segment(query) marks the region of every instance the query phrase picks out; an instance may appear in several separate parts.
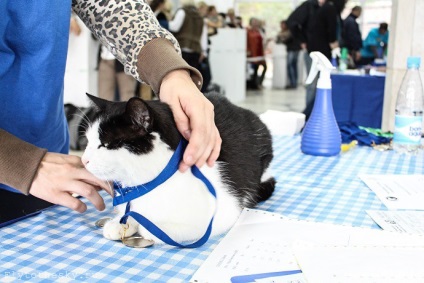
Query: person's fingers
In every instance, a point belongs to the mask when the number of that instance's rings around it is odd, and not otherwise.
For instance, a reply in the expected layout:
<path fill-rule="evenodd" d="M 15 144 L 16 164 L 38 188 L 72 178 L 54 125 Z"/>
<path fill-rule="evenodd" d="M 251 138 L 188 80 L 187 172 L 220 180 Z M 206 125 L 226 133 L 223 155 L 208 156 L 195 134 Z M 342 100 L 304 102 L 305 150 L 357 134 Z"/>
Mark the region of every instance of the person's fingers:
<path fill-rule="evenodd" d="M 211 124 L 205 123 L 206 119 L 205 114 L 200 112 L 201 113 L 194 113 L 195 119 L 191 119 L 191 125 L 192 129 L 191 134 L 188 145 L 184 154 L 183 159 L 184 163 L 189 166 L 196 164 L 201 167 L 205 162 L 201 163 L 202 160 L 200 160 L 204 154 L 208 145 L 208 141 L 210 138 L 211 128 Z"/>
<path fill-rule="evenodd" d="M 175 101 L 176 105 L 171 103 L 171 107 L 174 119 L 175 122 L 178 130 L 183 136 L 187 141 L 191 138 L 191 134 L 190 121 L 189 119 L 181 107 L 181 106 L 178 101 Z"/>
<path fill-rule="evenodd" d="M 173 113 L 174 119 L 178 130 L 189 142 L 184 154 L 183 159 L 180 163 L 179 170 L 184 173 L 190 166 L 195 164 L 200 167 L 208 160 L 208 164 L 213 164 L 219 155 L 221 145 L 218 131 L 215 125 L 214 118 L 214 106 L 197 88 L 193 83 L 189 74 L 186 70 L 176 70 L 166 75 L 162 82 L 160 90 L 161 96 L 161 100 L 169 105 Z"/>
<path fill-rule="evenodd" d="M 69 186 L 68 190 L 73 192 L 85 198 L 89 201 L 94 205 L 96 209 L 101 211 L 105 209 L 105 204 L 102 197 L 100 195 L 96 189 L 96 187 L 92 185 L 82 182 L 78 181 L 76 182 L 72 182 Z"/>
<path fill-rule="evenodd" d="M 83 203 L 80 199 L 76 198 L 65 192 L 60 192 L 55 199 L 56 200 L 55 204 L 56 204 L 67 207 L 71 209 L 80 213 L 86 212 L 87 208 L 87 207 L 85 203 Z"/>
<path fill-rule="evenodd" d="M 198 160 L 196 163 L 196 166 L 200 167 L 202 166 L 207 162 L 209 166 L 213 166 L 215 162 L 219 155 L 221 146 L 221 138 L 220 138 L 218 130 L 214 128 L 211 133 L 211 138 L 209 139 L 209 143 L 202 155 Z"/>
<path fill-rule="evenodd" d="M 105 206 L 103 199 L 97 191 L 99 189 L 106 190 L 109 194 L 113 194 L 110 184 L 99 179 L 93 175 L 83 167 L 80 157 L 76 156 L 72 156 L 55 153 L 47 153 L 42 160 L 29 190 L 29 193 L 39 198 L 50 202 L 68 207 L 79 212 L 84 212 L 88 207 L 80 200 L 71 196 L 74 193 L 84 197 L 94 205 L 99 210 L 103 210 Z"/>
<path fill-rule="evenodd" d="M 215 163 L 215 162 L 218 158 L 220 154 L 222 142 L 222 140 L 217 129 L 216 130 L 216 134 L 215 138 L 212 151 L 207 161 L 208 166 L 212 167 Z"/>
<path fill-rule="evenodd" d="M 112 190 L 111 185 L 107 182 L 99 179 L 93 175 L 87 170 L 84 168 L 79 168 L 75 170 L 74 169 L 74 173 L 73 177 L 86 183 L 99 187 L 104 190 L 109 194 L 111 195 L 112 194 Z"/>

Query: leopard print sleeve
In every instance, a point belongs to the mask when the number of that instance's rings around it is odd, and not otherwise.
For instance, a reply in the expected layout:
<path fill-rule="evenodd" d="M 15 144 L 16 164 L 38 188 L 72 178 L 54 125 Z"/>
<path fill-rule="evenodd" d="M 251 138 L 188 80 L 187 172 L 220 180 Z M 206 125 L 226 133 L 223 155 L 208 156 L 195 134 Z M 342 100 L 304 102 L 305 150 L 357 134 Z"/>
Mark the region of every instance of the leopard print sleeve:
<path fill-rule="evenodd" d="M 163 38 L 168 40 L 174 47 L 176 51 L 180 54 L 180 48 L 176 39 L 166 30 L 161 27 L 152 11 L 145 0 L 72 0 L 72 6 L 74 11 L 104 46 L 106 46 L 125 67 L 125 72 L 131 75 L 140 81 L 142 81 L 137 71 L 137 57 L 143 47 L 152 40 L 158 38 Z"/>

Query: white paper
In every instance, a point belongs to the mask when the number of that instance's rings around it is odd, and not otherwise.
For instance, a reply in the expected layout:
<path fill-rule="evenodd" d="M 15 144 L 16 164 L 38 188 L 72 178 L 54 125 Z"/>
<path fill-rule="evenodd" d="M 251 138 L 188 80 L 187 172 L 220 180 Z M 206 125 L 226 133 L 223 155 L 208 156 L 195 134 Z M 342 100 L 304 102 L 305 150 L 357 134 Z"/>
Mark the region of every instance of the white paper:
<path fill-rule="evenodd" d="M 399 209 L 420 210 L 424 210 L 424 175 L 360 175 L 359 177 L 363 180 L 368 187 L 372 190 L 388 209 L 392 209 L 394 210 Z"/>
<path fill-rule="evenodd" d="M 424 235 L 424 211 L 387 211 L 371 210 L 367 211 L 368 215 L 384 230 L 395 232 L 404 233 Z"/>
<path fill-rule="evenodd" d="M 308 245 L 348 247 L 365 246 L 371 247 L 376 246 L 414 246 L 424 247 L 424 236 L 407 235 L 379 230 L 311 222 L 287 219 L 276 214 L 258 210 L 244 209 L 237 222 L 193 276 L 190 282 L 244 282 L 231 280 L 236 277 L 278 272 L 298 270 L 300 269 L 292 249 L 294 242 L 298 246 L 300 242 Z M 310 278 L 306 278 L 308 282 L 313 282 Z M 262 280 L 270 278 L 257 278 Z M 350 268 L 355 269 L 355 265 Z"/>
<path fill-rule="evenodd" d="M 257 279 L 253 282 L 260 283 L 307 283 L 307 282 L 302 273 L 298 274 L 295 274 L 282 276 L 274 277 L 270 277 L 262 279 Z"/>
<path fill-rule="evenodd" d="M 294 248 L 295 254 L 304 275 L 309 283 L 372 283 L 401 283 L 424 282 L 424 271 L 423 267 L 424 259 L 424 246 L 420 247 L 372 246 L 338 247 L 308 246 L 303 244 Z"/>

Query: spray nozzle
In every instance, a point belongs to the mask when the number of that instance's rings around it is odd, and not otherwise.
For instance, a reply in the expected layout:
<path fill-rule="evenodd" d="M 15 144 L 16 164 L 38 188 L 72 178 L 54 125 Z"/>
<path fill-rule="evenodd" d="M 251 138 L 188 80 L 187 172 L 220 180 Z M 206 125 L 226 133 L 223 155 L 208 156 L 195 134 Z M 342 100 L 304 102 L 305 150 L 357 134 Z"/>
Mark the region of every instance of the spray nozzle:
<path fill-rule="evenodd" d="M 309 74 L 305 83 L 307 84 L 311 84 L 315 77 L 317 76 L 318 72 L 320 72 L 320 76 L 319 77 L 317 86 L 318 88 L 322 88 L 331 89 L 331 80 L 330 75 L 331 71 L 336 68 L 331 64 L 331 63 L 326 56 L 325 56 L 320 52 L 312 52 L 311 51 L 310 56 L 312 59 L 312 63 L 311 68 Z"/>

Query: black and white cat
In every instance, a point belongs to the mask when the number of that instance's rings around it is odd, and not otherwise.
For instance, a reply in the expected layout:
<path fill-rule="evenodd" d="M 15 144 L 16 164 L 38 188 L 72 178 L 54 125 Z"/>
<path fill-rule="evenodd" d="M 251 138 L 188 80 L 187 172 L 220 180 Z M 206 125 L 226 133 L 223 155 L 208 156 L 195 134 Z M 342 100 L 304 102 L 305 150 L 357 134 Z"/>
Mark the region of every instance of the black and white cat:
<path fill-rule="evenodd" d="M 131 201 L 131 210 L 142 214 L 177 242 L 193 241 L 203 236 L 211 218 L 215 212 L 211 236 L 226 232 L 236 221 L 243 207 L 253 207 L 259 202 L 267 200 L 273 193 L 276 181 L 271 175 L 268 168 L 273 157 L 271 134 L 265 125 L 254 112 L 233 105 L 224 97 L 212 94 L 207 96 L 215 108 L 215 122 L 222 139 L 222 146 L 219 158 L 213 167 L 204 166 L 199 169 L 213 186 L 216 192 L 216 200 L 209 192 L 203 182 L 193 176 L 189 169 L 185 174 L 178 171 L 167 181 L 146 195 Z M 126 102 L 112 102 L 88 95 L 98 110 L 97 118 L 91 123 L 86 133 L 88 144 L 82 159 L 87 169 L 99 178 L 120 183 L 122 187 L 134 186 L 146 183 L 155 178 L 165 167 L 179 144 L 181 137 L 175 125 L 170 107 L 158 101 L 144 101 L 135 97 Z M 122 226 L 119 222 L 125 211 L 125 204 L 117 205 L 118 215 L 104 225 L 103 236 L 114 241 L 120 239 L 123 232 Z M 124 236 L 131 236 L 137 232 L 146 239 L 151 239 L 158 243 L 163 243 L 129 216 L 128 221 L 129 227 Z"/>

